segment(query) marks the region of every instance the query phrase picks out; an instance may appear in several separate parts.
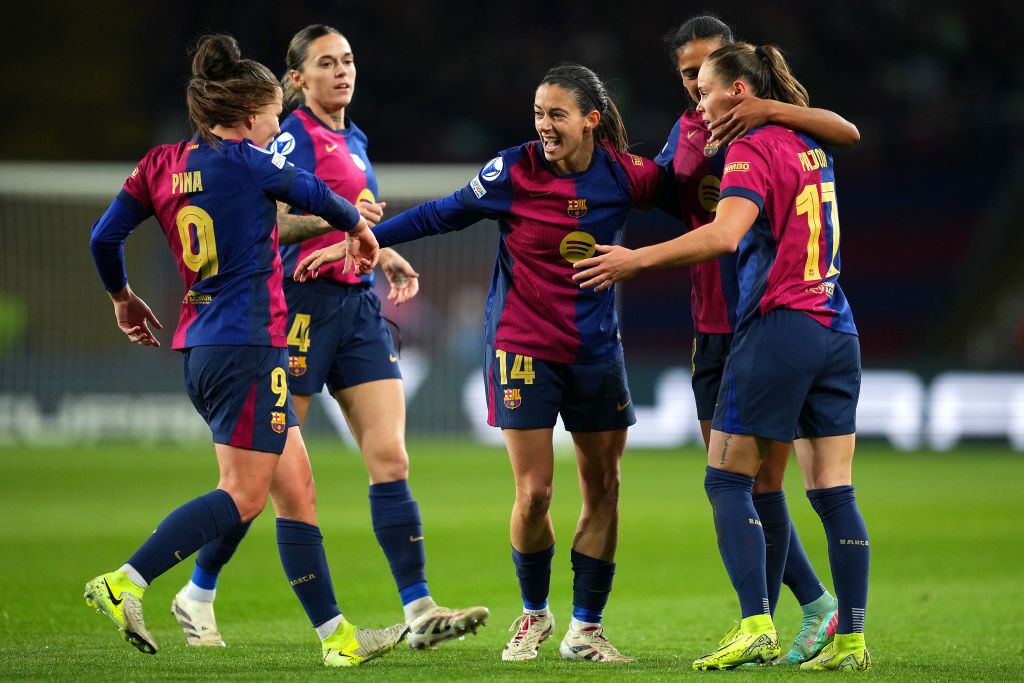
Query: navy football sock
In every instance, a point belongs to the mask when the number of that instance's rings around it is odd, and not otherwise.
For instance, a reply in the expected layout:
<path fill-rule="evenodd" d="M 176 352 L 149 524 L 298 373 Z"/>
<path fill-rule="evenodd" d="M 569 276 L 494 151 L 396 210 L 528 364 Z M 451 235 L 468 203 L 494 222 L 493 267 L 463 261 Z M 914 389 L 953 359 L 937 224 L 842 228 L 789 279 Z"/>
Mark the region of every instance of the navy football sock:
<path fill-rule="evenodd" d="M 707 466 L 706 471 L 705 488 L 713 509 L 719 548 L 728 574 L 739 596 L 742 618 L 769 613 L 765 568 L 765 537 L 752 500 L 753 478 Z"/>
<path fill-rule="evenodd" d="M 807 495 L 823 523 L 828 543 L 828 551 L 836 593 L 839 601 L 838 623 L 837 634 L 863 633 L 868 589 L 869 561 L 869 541 L 865 523 L 857 505 L 853 486 L 839 486 L 826 489 L 808 490 Z"/>
<path fill-rule="evenodd" d="M 770 611 L 773 616 L 777 606 L 787 560 L 790 542 L 791 522 L 783 491 L 752 495 L 753 505 L 761 521 L 765 540 L 766 552 L 766 582 Z"/>
<path fill-rule="evenodd" d="M 794 526 L 791 530 L 788 555 L 783 576 L 783 581 L 793 594 L 801 606 L 807 605 L 822 597 L 825 593 L 825 589 L 808 558 Z"/>
<path fill-rule="evenodd" d="M 278 548 L 283 568 L 288 579 L 313 626 L 317 627 L 340 614 L 322 541 L 322 536 L 318 527 L 300 521 L 278 518 L 276 522 Z"/>
<path fill-rule="evenodd" d="M 524 608 L 530 610 L 540 610 L 547 607 L 550 583 L 551 565 L 554 554 L 554 544 L 550 548 L 532 553 L 521 553 L 512 547 L 512 556 L 520 586 Z"/>
<path fill-rule="evenodd" d="M 233 527 L 217 538 L 208 542 L 201 547 L 198 553 L 192 577 L 192 583 L 198 587 L 207 590 L 212 590 L 216 588 L 219 573 L 231 558 L 253 522 L 249 521 Z"/>
<path fill-rule="evenodd" d="M 127 563 L 136 569 L 144 580 L 148 583 L 189 556 L 207 542 L 217 537 L 229 529 L 238 525 L 241 521 L 237 507 L 229 494 L 223 490 L 217 489 L 190 501 L 179 507 L 162 520 L 155 531 L 129 559 Z"/>
<path fill-rule="evenodd" d="M 594 623 L 601 623 L 603 610 L 607 603 L 611 589 L 616 566 L 614 562 L 602 560 L 584 555 L 573 549 L 571 553 L 571 561 L 574 574 L 573 587 L 573 617 L 579 621 Z"/>
<path fill-rule="evenodd" d="M 413 499 L 406 479 L 391 482 L 374 484 L 369 487 L 369 497 L 372 523 L 376 537 L 387 559 L 404 605 L 430 595 L 425 578 L 425 545 L 420 514 L 417 502 Z"/>

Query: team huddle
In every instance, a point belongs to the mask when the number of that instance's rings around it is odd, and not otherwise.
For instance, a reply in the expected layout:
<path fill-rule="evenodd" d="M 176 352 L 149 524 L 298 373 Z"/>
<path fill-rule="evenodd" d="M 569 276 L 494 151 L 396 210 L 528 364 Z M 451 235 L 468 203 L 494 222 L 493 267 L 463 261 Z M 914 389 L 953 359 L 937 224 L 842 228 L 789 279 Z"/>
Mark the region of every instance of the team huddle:
<path fill-rule="evenodd" d="M 726 23 L 698 15 L 669 35 L 670 56 L 694 105 L 681 115 L 655 161 L 630 153 L 625 124 L 604 85 L 592 70 L 572 62 L 552 67 L 534 93 L 535 140 L 501 151 L 463 188 L 385 220 L 364 134 L 344 112 L 353 97 L 356 72 L 352 46 L 331 26 L 308 25 L 289 44 L 284 78 L 242 55 L 230 35 L 205 36 L 196 49 L 186 99 L 196 137 L 147 152 L 95 227 L 89 244 L 120 328 L 132 343 L 158 347 L 159 320 L 129 286 L 122 246 L 142 221 L 155 216 L 177 261 L 185 292 L 172 347 L 182 353 L 186 392 L 211 429 L 220 475 L 217 488 L 174 509 L 123 565 L 86 583 L 85 601 L 115 622 L 124 639 L 145 654 L 158 652 L 143 618 L 143 595 L 151 581 L 196 552 L 192 577 L 170 605 L 189 646 L 224 646 L 213 610 L 219 576 L 270 497 L 274 504 L 278 550 L 287 577 L 321 642 L 325 666 L 354 666 L 388 653 L 404 640 L 414 649 L 432 648 L 474 632 L 490 617 L 483 606 L 449 608 L 435 602 L 427 582 L 424 526 L 408 481 L 404 395 L 395 342 L 372 287 L 374 267 L 380 263 L 397 305 L 416 297 L 419 274 L 391 246 L 468 227 L 488 217 L 499 225 L 498 251 L 485 312 L 484 388 L 489 424 L 502 430 L 516 485 L 510 528 L 511 553 L 524 607 L 500 656 L 506 661 L 533 660 L 557 627 L 548 599 L 555 538 L 551 516 L 555 423 L 560 415 L 574 442 L 583 504 L 572 544 L 573 610 L 558 651 L 564 659 L 614 664 L 634 661 L 611 644 L 602 622 L 616 569 L 620 467 L 629 426 L 636 423 L 619 334 L 614 285 L 650 268 L 690 266 L 694 323 L 693 388 L 708 455 L 705 482 L 723 562 L 739 598 L 741 619 L 714 651 L 693 661 L 696 670 L 775 665 L 811 670 L 868 670 L 872 665 L 864 639 L 870 541 L 851 486 L 856 410 L 861 378 L 859 343 L 850 307 L 840 286 L 839 220 L 833 159 L 824 144 L 852 145 L 860 136 L 854 126 L 830 111 L 814 109 L 777 48 L 737 42 Z M 326 387 L 344 412 L 367 467 L 372 528 L 389 564 L 403 608 L 404 621 L 383 629 L 358 628 L 341 614 L 318 526 L 312 472 L 300 429 L 312 396 Z M 824 524 L 836 597 L 827 592 L 804 552 L 787 509 L 781 481 L 792 449 L 803 471 L 807 496 Z M 675 239 L 633 251 L 620 246 L 628 212 L 656 206 L 687 228 Z M 801 629 L 784 652 L 772 618 L 784 583 L 802 607 Z"/>

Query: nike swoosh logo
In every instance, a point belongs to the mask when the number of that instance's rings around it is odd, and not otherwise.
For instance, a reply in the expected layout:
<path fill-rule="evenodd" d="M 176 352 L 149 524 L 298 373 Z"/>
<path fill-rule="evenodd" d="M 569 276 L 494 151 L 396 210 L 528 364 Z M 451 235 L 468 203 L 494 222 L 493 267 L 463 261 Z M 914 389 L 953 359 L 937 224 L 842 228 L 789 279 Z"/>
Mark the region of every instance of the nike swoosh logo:
<path fill-rule="evenodd" d="M 552 194 L 552 191 L 547 191 L 543 192 L 530 192 L 527 194 L 531 197 L 540 197 L 547 196 Z"/>
<path fill-rule="evenodd" d="M 687 139 L 690 139 L 696 134 L 697 130 L 693 129 L 687 133 Z"/>
<path fill-rule="evenodd" d="M 397 362 L 398 358 L 399 357 L 394 354 L 389 354 L 389 361 L 393 363 Z"/>
<path fill-rule="evenodd" d="M 424 540 L 424 536 L 414 536 L 410 535 L 409 537 L 409 541 L 412 542 L 417 542 L 422 541 Z"/>
<path fill-rule="evenodd" d="M 174 554 L 176 558 L 179 562 L 183 561 L 183 559 L 181 555 L 179 550 L 175 550 Z"/>
<path fill-rule="evenodd" d="M 338 145 L 336 144 L 334 145 L 326 145 L 326 150 L 328 153 L 332 152 L 336 149 Z"/>
<path fill-rule="evenodd" d="M 119 606 L 123 602 L 123 598 L 118 600 L 114 595 L 106 579 L 104 579 L 104 583 L 107 589 L 109 597 L 114 606 Z"/>
<path fill-rule="evenodd" d="M 622 412 L 624 410 L 630 405 L 631 401 L 631 400 L 625 403 L 621 404 L 616 403 L 616 409 L 618 412 Z"/>

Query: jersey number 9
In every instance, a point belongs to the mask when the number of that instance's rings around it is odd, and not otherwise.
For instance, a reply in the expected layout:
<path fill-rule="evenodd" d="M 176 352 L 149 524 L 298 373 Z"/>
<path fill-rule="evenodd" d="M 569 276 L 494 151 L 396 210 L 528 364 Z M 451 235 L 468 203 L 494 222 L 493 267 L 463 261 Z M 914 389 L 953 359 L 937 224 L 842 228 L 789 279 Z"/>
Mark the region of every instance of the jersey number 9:
<path fill-rule="evenodd" d="M 201 280 L 217 274 L 219 266 L 212 216 L 200 207 L 192 205 L 182 207 L 178 212 L 175 219 L 182 248 L 182 262 L 191 270 L 198 273 Z"/>

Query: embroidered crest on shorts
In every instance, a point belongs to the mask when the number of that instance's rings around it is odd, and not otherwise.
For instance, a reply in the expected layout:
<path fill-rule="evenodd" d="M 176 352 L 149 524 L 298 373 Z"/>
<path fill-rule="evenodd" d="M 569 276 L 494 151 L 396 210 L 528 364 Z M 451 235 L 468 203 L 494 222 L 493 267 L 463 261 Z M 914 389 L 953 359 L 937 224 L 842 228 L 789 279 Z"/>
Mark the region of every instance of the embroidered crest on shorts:
<path fill-rule="evenodd" d="M 304 375 L 307 370 L 307 360 L 305 356 L 289 356 L 289 366 L 288 371 L 290 375 L 298 377 Z"/>
<path fill-rule="evenodd" d="M 504 390 L 504 394 L 503 403 L 506 408 L 510 409 L 514 409 L 520 406 L 522 402 L 521 389 L 519 388 L 508 388 Z"/>
<path fill-rule="evenodd" d="M 284 432 L 286 428 L 286 414 L 283 412 L 271 412 L 271 416 L 270 425 L 272 430 L 276 433 L 280 434 Z"/>

